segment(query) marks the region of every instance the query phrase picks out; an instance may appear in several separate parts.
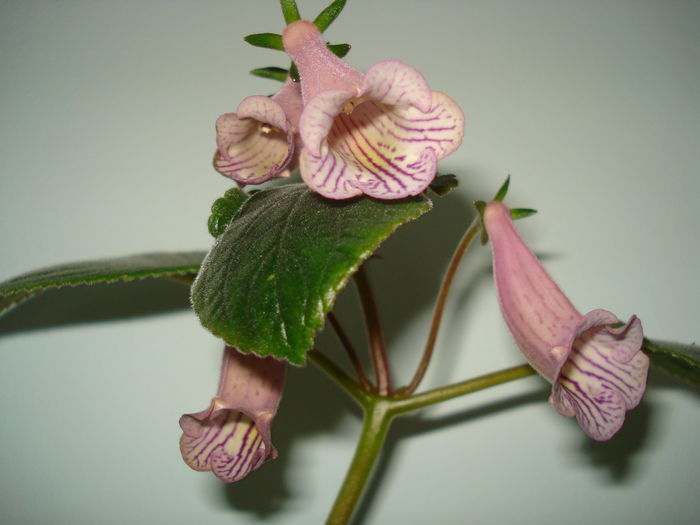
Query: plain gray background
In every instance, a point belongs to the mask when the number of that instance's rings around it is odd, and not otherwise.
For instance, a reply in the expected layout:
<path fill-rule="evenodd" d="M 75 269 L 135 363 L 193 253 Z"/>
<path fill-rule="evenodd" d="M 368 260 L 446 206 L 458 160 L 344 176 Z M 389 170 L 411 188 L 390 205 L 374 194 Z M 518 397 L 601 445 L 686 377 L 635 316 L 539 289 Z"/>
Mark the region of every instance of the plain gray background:
<path fill-rule="evenodd" d="M 636 312 L 650 337 L 691 342 L 698 338 L 698 196 L 700 192 L 700 3 L 696 1 L 350 1 L 344 15 L 327 31 L 328 40 L 353 44 L 348 61 L 362 71 L 382 59 L 400 59 L 423 71 L 432 88 L 449 93 L 468 116 L 464 144 L 440 168 L 459 175 L 460 190 L 437 203 L 436 210 L 389 241 L 369 270 L 376 284 L 399 379 L 409 379 L 425 338 L 433 296 L 450 252 L 471 216 L 470 201 L 490 197 L 508 173 L 513 176 L 509 204 L 537 208 L 540 213 L 518 227 L 580 310 L 608 308 L 624 319 Z M 56 263 L 153 251 L 204 250 L 212 243 L 205 227 L 210 204 L 231 185 L 211 168 L 216 116 L 233 110 L 246 95 L 273 93 L 276 84 L 246 74 L 253 67 L 288 64 L 282 53 L 248 47 L 242 35 L 283 29 L 276 1 L 209 1 L 3 0 L 0 9 L 0 279 Z M 215 392 L 221 347 L 186 308 L 187 292 L 175 285 L 151 283 L 51 293 L 0 320 L 0 521 L 4 524 L 209 524 L 252 523 L 306 524 L 323 522 L 352 454 L 360 423 L 356 409 L 313 367 L 291 370 L 272 437 L 281 457 L 238 485 L 227 486 L 182 464 L 178 449 L 180 413 L 202 410 Z M 548 384 L 536 377 L 453 401 L 394 425 L 386 454 L 357 521 L 370 524 L 475 523 L 695 523 L 699 512 L 698 392 L 655 373 L 642 406 L 630 413 L 626 427 L 610 443 L 596 444 L 546 403 Z M 488 251 L 470 252 L 458 277 L 425 388 L 522 362 L 500 318 L 488 269 Z M 353 316 L 354 294 L 341 296 L 343 318 L 361 331 Z M 300 0 L 302 14 L 312 19 L 326 1 Z M 121 321 L 113 318 L 133 310 L 151 315 Z M 333 338 L 322 335 L 321 345 L 333 345 Z"/>

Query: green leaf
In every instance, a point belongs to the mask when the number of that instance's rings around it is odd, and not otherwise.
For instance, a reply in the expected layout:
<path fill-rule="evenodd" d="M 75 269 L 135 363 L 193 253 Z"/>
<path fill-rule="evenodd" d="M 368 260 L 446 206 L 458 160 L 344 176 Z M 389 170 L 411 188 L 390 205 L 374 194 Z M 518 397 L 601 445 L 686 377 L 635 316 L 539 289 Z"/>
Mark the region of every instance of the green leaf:
<path fill-rule="evenodd" d="M 502 185 L 497 192 L 493 199 L 493 200 L 498 202 L 502 202 L 506 195 L 508 191 L 510 180 L 510 175 L 508 175 L 506 179 Z"/>
<path fill-rule="evenodd" d="M 271 66 L 268 67 L 258 68 L 250 71 L 250 73 L 256 76 L 264 78 L 276 80 L 282 82 L 286 80 L 288 73 L 287 69 Z"/>
<path fill-rule="evenodd" d="M 180 278 L 195 277 L 205 252 L 180 252 L 178 253 L 155 253 L 58 265 L 27 273 L 0 283 L 0 315 L 46 289 L 91 284 L 139 279 L 150 277 L 163 277 Z"/>
<path fill-rule="evenodd" d="M 253 46 L 278 50 L 284 50 L 281 34 L 269 33 L 250 34 L 244 38 L 245 41 Z"/>
<path fill-rule="evenodd" d="M 673 342 L 653 341 L 645 338 L 643 343 L 642 350 L 649 356 L 651 365 L 671 375 L 694 385 L 700 385 L 700 350 L 696 344 L 688 345 Z"/>
<path fill-rule="evenodd" d="M 341 58 L 345 57 L 349 52 L 351 48 L 351 44 L 327 44 L 327 48 L 334 54 L 338 57 Z"/>
<path fill-rule="evenodd" d="M 512 220 L 522 219 L 533 215 L 537 213 L 537 210 L 533 209 L 525 208 L 515 208 L 510 210 L 510 215 Z"/>
<path fill-rule="evenodd" d="M 295 0 L 280 0 L 280 4 L 286 24 L 289 24 L 293 22 L 301 19 L 301 17 Z"/>
<path fill-rule="evenodd" d="M 211 214 L 208 220 L 208 228 L 209 232 L 212 236 L 217 237 L 224 232 L 234 215 L 242 205 L 250 196 L 238 188 L 234 187 L 226 191 L 223 197 L 215 200 L 211 208 Z"/>
<path fill-rule="evenodd" d="M 311 347 L 316 333 L 324 324 L 325 314 L 331 310 L 336 296 L 359 266 L 396 228 L 428 211 L 433 203 L 423 196 L 393 201 L 380 201 L 365 197 L 339 201 L 326 199 L 307 189 L 304 184 L 291 184 L 255 193 L 245 202 L 227 229 L 218 239 L 206 258 L 192 289 L 193 306 L 203 325 L 214 334 L 244 352 L 265 356 L 271 355 L 298 365 L 304 364 L 305 354 Z"/>
<path fill-rule="evenodd" d="M 324 32 L 339 15 L 345 6 L 347 0 L 335 0 L 316 17 L 313 22 L 316 25 L 320 32 Z"/>
<path fill-rule="evenodd" d="M 458 186 L 458 180 L 454 174 L 446 174 L 442 175 L 438 175 L 429 186 L 431 190 L 439 196 L 444 196 L 450 192 Z"/>

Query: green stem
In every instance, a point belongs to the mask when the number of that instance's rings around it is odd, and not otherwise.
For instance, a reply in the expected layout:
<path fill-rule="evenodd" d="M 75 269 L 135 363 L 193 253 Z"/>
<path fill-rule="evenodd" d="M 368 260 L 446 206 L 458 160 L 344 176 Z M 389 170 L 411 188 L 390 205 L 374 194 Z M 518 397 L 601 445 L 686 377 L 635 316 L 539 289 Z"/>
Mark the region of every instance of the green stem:
<path fill-rule="evenodd" d="M 391 401 L 390 412 L 395 415 L 403 414 L 424 408 L 434 404 L 494 386 L 536 374 L 535 370 L 528 364 L 518 366 L 495 372 L 457 383 L 441 387 L 405 398 L 398 398 Z"/>
<path fill-rule="evenodd" d="M 416 390 L 423 378 L 426 372 L 430 362 L 440 326 L 445 307 L 446 300 L 452 283 L 457 270 L 465 252 L 481 228 L 481 223 L 478 214 L 472 222 L 460 241 L 453 255 L 447 270 L 444 276 L 436 301 L 430 329 L 421 361 L 412 380 L 407 387 L 401 390 L 402 395 L 410 395 Z"/>
<path fill-rule="evenodd" d="M 314 362 L 339 382 L 351 384 L 343 386 L 362 407 L 364 416 L 362 433 L 351 464 L 327 520 L 327 525 L 345 525 L 350 521 L 369 479 L 380 453 L 392 420 L 396 417 L 444 401 L 493 386 L 532 375 L 537 373 L 527 364 L 514 367 L 404 398 L 395 398 L 381 397 L 364 391 L 341 370 L 315 349 L 308 354 Z"/>
<path fill-rule="evenodd" d="M 369 479 L 374 466 L 379 456 L 391 422 L 393 418 L 388 409 L 392 402 L 385 399 L 375 397 L 364 406 L 364 417 L 362 433 L 351 464 L 326 522 L 327 525 L 344 525 L 349 523 Z"/>
<path fill-rule="evenodd" d="M 324 354 L 315 348 L 306 353 L 310 361 L 311 361 L 328 375 L 332 379 L 352 398 L 362 407 L 366 406 L 370 398 L 370 394 L 364 390 L 334 362 Z"/>

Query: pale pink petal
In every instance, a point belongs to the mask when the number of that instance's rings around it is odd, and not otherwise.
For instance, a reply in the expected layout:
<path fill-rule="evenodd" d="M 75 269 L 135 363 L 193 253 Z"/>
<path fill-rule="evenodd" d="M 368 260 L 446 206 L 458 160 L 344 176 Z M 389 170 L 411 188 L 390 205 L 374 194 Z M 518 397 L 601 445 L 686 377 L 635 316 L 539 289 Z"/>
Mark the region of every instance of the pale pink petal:
<path fill-rule="evenodd" d="M 609 325 L 618 321 L 614 314 L 603 310 L 596 310 L 584 316 L 577 331 L 569 354 L 554 383 L 550 400 L 560 413 L 567 416 L 575 415 L 580 425 L 589 436 L 599 441 L 608 440 L 617 432 L 624 422 L 626 412 L 639 404 L 645 390 L 649 361 L 648 357 L 640 351 L 643 336 L 641 323 L 634 315 L 625 326 L 611 329 Z"/>
<path fill-rule="evenodd" d="M 308 102 L 301 116 L 299 124 L 301 138 L 305 146 L 313 156 L 320 157 L 322 147 L 338 114 L 341 113 L 345 105 L 355 97 L 352 92 L 336 90 L 330 90 L 321 93 Z"/>
<path fill-rule="evenodd" d="M 271 358 L 260 358 L 254 355 L 243 355 L 230 346 L 225 348 L 219 390 L 208 408 L 198 413 L 182 415 L 179 424 L 183 431 L 180 443 L 181 455 L 190 468 L 201 471 L 211 470 L 217 477 L 227 482 L 238 481 L 263 464 L 267 460 L 276 457 L 276 452 L 271 442 L 270 429 L 280 399 L 286 368 L 284 363 Z"/>
<path fill-rule="evenodd" d="M 327 49 L 325 40 L 313 23 L 303 20 L 299 20 L 288 25 L 283 32 L 283 42 L 285 50 L 296 64 L 299 72 L 304 103 L 307 104 L 321 92 L 329 90 L 337 90 L 351 92 L 358 96 L 363 80 L 363 74 L 348 65 Z"/>
<path fill-rule="evenodd" d="M 360 97 L 371 99 L 384 104 L 395 105 L 412 105 L 421 112 L 427 112 L 431 110 L 432 102 L 430 89 L 423 75 L 413 67 L 396 60 L 388 60 L 377 63 L 368 70 L 365 76 Z"/>
<path fill-rule="evenodd" d="M 216 122 L 218 151 L 214 159 L 214 167 L 222 174 L 239 182 L 250 184 L 258 184 L 276 176 L 285 169 L 293 155 L 294 135 L 287 122 L 283 109 L 268 97 L 255 96 L 244 99 L 237 112 L 222 115 Z"/>
<path fill-rule="evenodd" d="M 345 199 L 361 195 L 362 191 L 354 185 L 352 176 L 350 175 L 346 159 L 334 151 L 329 151 L 326 147 L 326 154 L 322 157 L 314 157 L 307 148 L 301 150 L 299 161 L 300 172 L 303 180 L 310 189 L 328 198 L 335 199 Z"/>
<path fill-rule="evenodd" d="M 335 119 L 319 157 L 303 152 L 300 167 L 304 180 L 315 190 L 330 198 L 341 199 L 356 195 L 358 190 L 373 197 L 384 199 L 397 199 L 415 195 L 422 192 L 434 178 L 437 168 L 437 155 L 430 141 L 413 140 L 406 133 L 406 127 L 411 125 L 424 126 L 419 122 L 412 122 L 393 113 L 394 107 L 367 100 L 355 107 L 350 114 L 341 113 Z M 408 139 L 402 141 L 402 135 Z"/>
<path fill-rule="evenodd" d="M 494 278 L 502 314 L 510 331 L 519 347 L 533 367 L 551 382 L 566 356 L 570 338 L 581 318 L 580 314 L 547 273 L 513 227 L 509 209 L 500 202 L 489 202 L 482 218 L 492 246 Z M 564 351 L 551 351 L 563 347 Z"/>
<path fill-rule="evenodd" d="M 267 455 L 266 445 L 256 426 L 251 419 L 240 412 L 232 410 L 221 410 L 210 418 L 200 422 L 193 419 L 181 425 L 185 431 L 180 439 L 180 448 L 183 459 L 192 469 L 200 471 L 211 471 L 224 482 L 238 481 L 260 466 L 264 462 Z"/>
<path fill-rule="evenodd" d="M 449 97 L 440 92 L 432 91 L 432 107 L 428 110 L 423 112 L 412 106 L 395 106 L 387 115 L 393 122 L 392 128 L 387 128 L 387 133 L 391 135 L 397 143 L 412 143 L 425 148 L 429 147 L 434 150 L 439 160 L 453 152 L 460 146 L 464 132 L 464 116 L 458 105 Z"/>

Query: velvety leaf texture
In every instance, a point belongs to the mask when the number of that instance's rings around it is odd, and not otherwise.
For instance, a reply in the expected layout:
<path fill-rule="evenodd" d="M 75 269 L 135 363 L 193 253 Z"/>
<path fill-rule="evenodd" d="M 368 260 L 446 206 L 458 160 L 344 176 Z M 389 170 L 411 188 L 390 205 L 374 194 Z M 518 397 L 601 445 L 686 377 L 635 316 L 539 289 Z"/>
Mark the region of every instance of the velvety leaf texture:
<path fill-rule="evenodd" d="M 4 313 L 45 289 L 72 286 L 139 279 L 149 277 L 195 277 L 205 253 L 201 252 L 181 252 L 179 253 L 155 253 L 58 265 L 27 273 L 0 283 L 0 314 Z"/>
<path fill-rule="evenodd" d="M 336 296 L 351 275 L 396 228 L 428 211 L 433 204 L 423 196 L 394 201 L 379 201 L 369 198 L 337 201 L 326 199 L 309 190 L 301 183 L 258 192 L 245 202 L 227 229 L 218 239 L 203 263 L 202 268 L 192 288 L 192 302 L 202 324 L 214 334 L 244 352 L 265 356 L 271 355 L 298 365 L 304 364 L 306 351 L 311 348 L 315 334 L 324 324 L 325 314 L 330 311 Z"/>
<path fill-rule="evenodd" d="M 645 339 L 642 349 L 649 356 L 651 365 L 662 370 L 667 373 L 694 385 L 700 385 L 700 348 L 696 345 L 688 345 L 672 342 L 656 341 Z"/>

